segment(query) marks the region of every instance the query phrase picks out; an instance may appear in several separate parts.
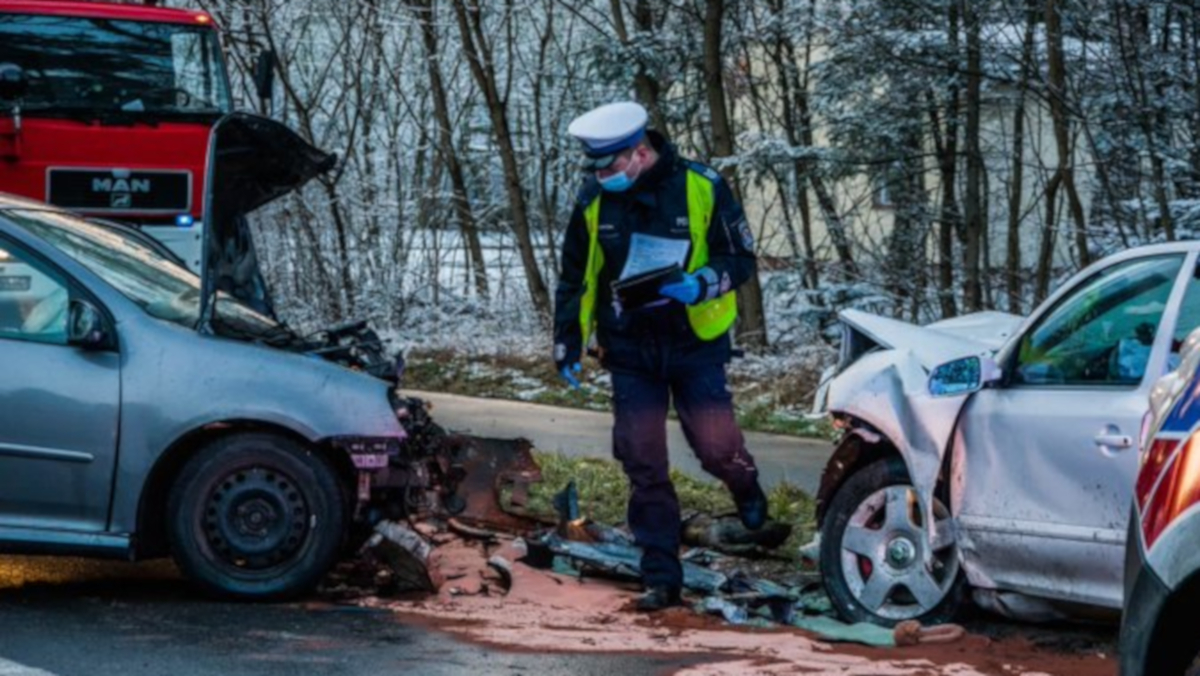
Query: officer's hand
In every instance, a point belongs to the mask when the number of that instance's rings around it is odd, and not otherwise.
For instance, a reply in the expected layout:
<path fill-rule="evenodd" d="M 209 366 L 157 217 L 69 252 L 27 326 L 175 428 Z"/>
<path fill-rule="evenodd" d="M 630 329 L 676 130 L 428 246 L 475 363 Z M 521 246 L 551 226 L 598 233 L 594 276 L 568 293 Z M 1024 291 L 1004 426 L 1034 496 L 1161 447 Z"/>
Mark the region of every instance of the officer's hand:
<path fill-rule="evenodd" d="M 702 284 L 700 279 L 697 275 L 685 272 L 679 281 L 665 284 L 659 288 L 660 296 L 676 300 L 686 305 L 692 305 L 699 301 L 702 292 L 701 288 Z"/>
<path fill-rule="evenodd" d="M 565 365 L 560 369 L 560 374 L 573 389 L 580 389 L 580 384 L 577 375 L 581 370 L 581 365 L 578 361 L 572 364 Z"/>

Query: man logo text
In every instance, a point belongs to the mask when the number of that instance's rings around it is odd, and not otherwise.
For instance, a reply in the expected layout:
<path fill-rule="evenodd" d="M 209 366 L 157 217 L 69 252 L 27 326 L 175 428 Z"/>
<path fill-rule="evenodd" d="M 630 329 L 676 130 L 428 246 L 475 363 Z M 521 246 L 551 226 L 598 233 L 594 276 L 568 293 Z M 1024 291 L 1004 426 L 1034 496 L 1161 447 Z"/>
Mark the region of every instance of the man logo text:
<path fill-rule="evenodd" d="M 98 193 L 149 193 L 151 189 L 151 181 L 147 179 L 101 178 L 92 178 L 92 191 Z"/>

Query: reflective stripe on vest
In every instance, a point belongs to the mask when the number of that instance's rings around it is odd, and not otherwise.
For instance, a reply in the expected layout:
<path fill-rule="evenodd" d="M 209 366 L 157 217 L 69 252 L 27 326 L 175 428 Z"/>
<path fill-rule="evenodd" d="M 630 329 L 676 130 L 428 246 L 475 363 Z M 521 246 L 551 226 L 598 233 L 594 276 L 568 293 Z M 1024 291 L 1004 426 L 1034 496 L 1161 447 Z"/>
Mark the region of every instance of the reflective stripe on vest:
<path fill-rule="evenodd" d="M 687 270 L 690 274 L 705 266 L 709 258 L 707 234 L 715 206 L 715 194 L 713 182 L 701 174 L 689 169 L 686 176 L 689 229 L 692 245 Z M 580 317 L 583 345 L 586 349 L 595 326 L 595 308 L 600 271 L 604 263 L 603 251 L 598 242 L 600 207 L 600 198 L 598 195 L 583 212 L 589 238 L 589 247 L 584 279 L 584 294 L 581 302 Z M 717 298 L 686 307 L 689 322 L 695 335 L 702 340 L 711 341 L 726 333 L 735 321 L 737 313 L 736 292 L 730 291 Z"/>

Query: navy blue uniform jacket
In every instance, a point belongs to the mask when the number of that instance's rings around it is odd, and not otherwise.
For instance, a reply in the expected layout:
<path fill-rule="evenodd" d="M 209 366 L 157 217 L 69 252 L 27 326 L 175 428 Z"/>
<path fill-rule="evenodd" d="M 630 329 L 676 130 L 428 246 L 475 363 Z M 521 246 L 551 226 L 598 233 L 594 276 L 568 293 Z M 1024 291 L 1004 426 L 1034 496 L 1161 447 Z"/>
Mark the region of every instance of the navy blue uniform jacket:
<path fill-rule="evenodd" d="M 633 233 L 691 241 L 687 206 L 686 173 L 689 167 L 714 181 L 715 207 L 708 233 L 709 257 L 707 265 L 715 271 L 721 293 L 738 287 L 757 271 L 752 235 L 743 212 L 724 179 L 712 168 L 679 158 L 674 147 L 653 130 L 648 135 L 660 156 L 655 165 L 643 173 L 627 192 L 602 194 L 598 238 L 604 254 L 596 303 L 597 339 L 604 352 L 603 366 L 614 371 L 661 372 L 670 367 L 728 362 L 731 349 L 728 333 L 710 342 L 698 339 L 689 325 L 684 306 L 678 302 L 634 312 L 620 312 L 614 305 L 610 285 L 624 267 Z M 579 361 L 583 346 L 579 319 L 589 241 L 583 211 L 602 191 L 593 175 L 580 192 L 565 234 L 562 250 L 562 270 L 555 296 L 555 360 L 559 367 Z"/>

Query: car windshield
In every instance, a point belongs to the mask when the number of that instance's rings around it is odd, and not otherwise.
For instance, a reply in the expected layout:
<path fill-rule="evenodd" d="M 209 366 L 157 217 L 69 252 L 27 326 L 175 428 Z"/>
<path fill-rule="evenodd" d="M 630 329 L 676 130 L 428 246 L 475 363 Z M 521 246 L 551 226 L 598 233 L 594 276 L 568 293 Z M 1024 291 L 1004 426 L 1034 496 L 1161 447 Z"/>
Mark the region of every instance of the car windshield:
<path fill-rule="evenodd" d="M 212 27 L 46 15 L 0 14 L 0 63 L 12 63 L 22 68 L 29 87 L 20 102 L 26 114 L 48 113 L 75 114 L 101 113 L 123 115 L 147 114 L 162 117 L 197 115 L 218 115 L 231 109 L 228 86 L 216 32 Z"/>
<path fill-rule="evenodd" d="M 194 329 L 200 321 L 201 280 L 198 276 L 131 236 L 127 237 L 112 228 L 94 224 L 62 212 L 33 210 L 15 210 L 2 212 L 8 219 L 61 250 L 85 266 L 154 317 Z M 286 330 L 280 324 L 224 294 L 219 292 L 216 315 L 222 326 L 235 334 L 261 337 Z"/>

